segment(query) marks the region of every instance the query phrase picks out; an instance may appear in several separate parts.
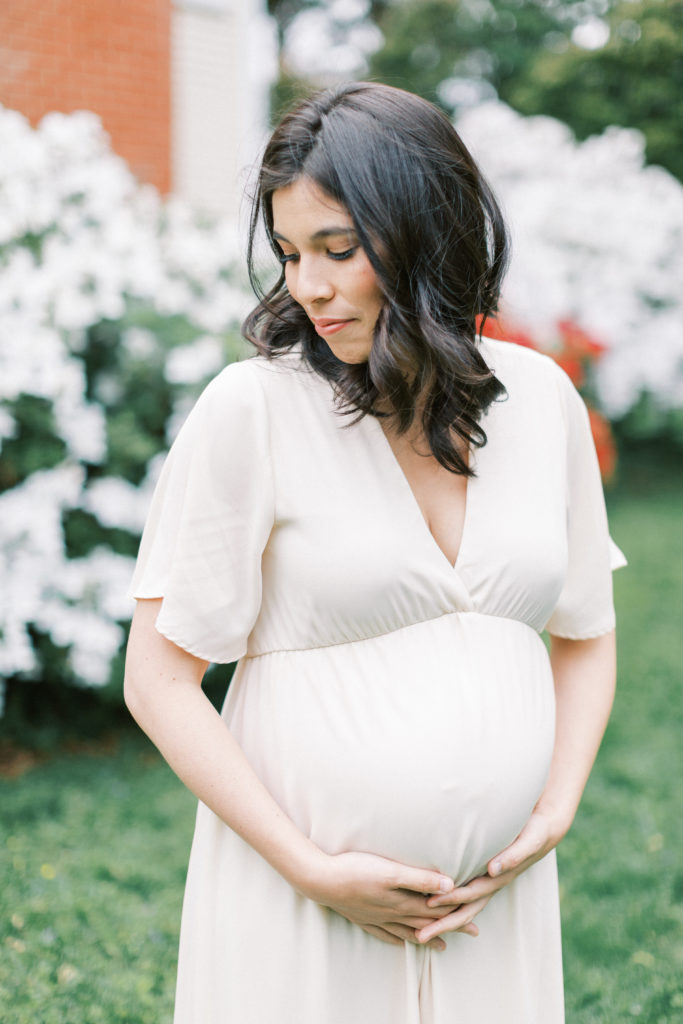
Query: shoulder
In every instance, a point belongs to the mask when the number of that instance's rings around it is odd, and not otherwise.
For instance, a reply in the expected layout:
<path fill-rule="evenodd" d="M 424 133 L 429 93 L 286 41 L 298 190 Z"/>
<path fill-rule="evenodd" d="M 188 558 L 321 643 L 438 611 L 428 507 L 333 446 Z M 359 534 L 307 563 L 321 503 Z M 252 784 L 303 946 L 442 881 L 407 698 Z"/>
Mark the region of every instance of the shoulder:
<path fill-rule="evenodd" d="M 180 431 L 179 437 L 207 434 L 211 436 L 234 436 L 244 428 L 248 429 L 267 420 L 267 408 L 256 363 L 256 358 L 247 358 L 227 365 L 205 386 L 192 407 Z"/>
<path fill-rule="evenodd" d="M 230 364 L 222 370 L 209 386 L 221 390 L 238 389 L 242 387 L 254 389 L 261 389 L 267 392 L 274 387 L 281 386 L 283 382 L 304 382 L 310 379 L 321 379 L 304 359 L 300 345 L 295 345 L 289 350 L 270 358 L 260 355 L 249 356 L 242 360 Z"/>
<path fill-rule="evenodd" d="M 253 365 L 254 359 L 248 358 L 227 365 L 207 384 L 197 399 L 193 412 L 212 415 L 235 405 L 242 407 L 259 404 L 261 390 L 256 369 Z"/>
<path fill-rule="evenodd" d="M 515 343 L 484 338 L 481 347 L 482 354 L 487 364 L 505 386 L 508 400 L 519 416 L 529 423 L 533 421 L 536 429 L 559 431 L 564 438 L 589 430 L 589 414 L 583 399 L 565 370 L 550 356 L 533 349 Z"/>
<path fill-rule="evenodd" d="M 564 372 L 551 357 L 535 349 L 513 342 L 497 340 L 483 337 L 481 341 L 480 350 L 485 360 L 492 370 L 503 379 L 505 374 L 513 376 L 521 375 L 542 380 L 556 379 L 558 372 L 565 376 Z"/>
<path fill-rule="evenodd" d="M 221 370 L 206 386 L 200 397 L 200 401 L 218 401 L 229 397 L 255 400 L 263 392 L 268 390 L 270 379 L 277 377 L 295 377 L 306 370 L 299 352 L 291 351 L 270 359 L 260 355 L 248 356 L 243 359 L 230 363 Z"/>
<path fill-rule="evenodd" d="M 310 394 L 307 402 L 320 400 L 331 388 L 304 360 L 298 345 L 291 350 L 272 358 L 255 355 L 229 364 L 206 386 L 195 406 L 195 412 L 214 422 L 239 421 L 252 424 L 256 420 L 266 421 L 282 413 L 286 415 L 293 411 L 302 410 L 307 403 L 306 393 Z"/>
<path fill-rule="evenodd" d="M 563 405 L 582 401 L 571 379 L 552 357 L 537 350 L 512 342 L 491 339 L 484 337 L 481 343 L 480 350 L 487 364 L 505 386 L 509 393 L 514 392 L 521 397 L 537 399 L 546 394 Z"/>

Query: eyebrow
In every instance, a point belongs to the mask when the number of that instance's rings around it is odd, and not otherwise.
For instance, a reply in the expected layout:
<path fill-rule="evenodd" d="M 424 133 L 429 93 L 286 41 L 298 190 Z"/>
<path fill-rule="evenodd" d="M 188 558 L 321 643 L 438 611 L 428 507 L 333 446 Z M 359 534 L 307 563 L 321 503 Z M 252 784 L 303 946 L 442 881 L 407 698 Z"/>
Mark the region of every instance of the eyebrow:
<path fill-rule="evenodd" d="M 346 235 L 355 234 L 355 228 L 348 226 L 344 227 L 334 227 L 324 228 L 317 231 L 311 236 L 311 241 L 317 241 L 332 236 Z M 280 241 L 288 242 L 288 244 L 293 244 L 278 232 L 273 231 L 273 238 Z"/>

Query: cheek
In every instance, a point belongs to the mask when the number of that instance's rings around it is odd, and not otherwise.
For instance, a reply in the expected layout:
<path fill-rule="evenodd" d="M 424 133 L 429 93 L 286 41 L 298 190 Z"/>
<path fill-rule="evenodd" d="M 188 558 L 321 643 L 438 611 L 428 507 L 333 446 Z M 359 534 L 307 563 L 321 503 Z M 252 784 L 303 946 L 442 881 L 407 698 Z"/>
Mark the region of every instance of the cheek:
<path fill-rule="evenodd" d="M 284 273 L 286 287 L 289 292 L 291 297 L 297 302 L 299 301 L 297 297 L 297 278 L 294 266 L 292 263 L 286 263 Z"/>
<path fill-rule="evenodd" d="M 372 266 L 368 263 L 366 268 L 361 270 L 357 279 L 357 293 L 363 304 L 366 308 L 376 319 L 384 303 L 384 298 L 379 286 L 377 277 Z"/>

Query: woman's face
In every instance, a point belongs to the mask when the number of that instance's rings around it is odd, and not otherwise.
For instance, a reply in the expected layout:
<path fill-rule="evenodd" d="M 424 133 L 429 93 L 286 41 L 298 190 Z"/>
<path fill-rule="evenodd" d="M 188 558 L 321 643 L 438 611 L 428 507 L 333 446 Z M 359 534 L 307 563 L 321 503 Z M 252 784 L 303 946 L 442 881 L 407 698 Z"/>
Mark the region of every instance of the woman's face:
<path fill-rule="evenodd" d="M 308 178 L 302 177 L 290 185 L 274 191 L 272 199 L 273 235 L 281 250 L 287 287 L 293 299 L 301 305 L 311 320 L 317 333 L 324 339 L 335 356 L 345 363 L 360 363 L 367 360 L 372 346 L 374 328 L 384 301 L 376 275 L 355 233 L 352 221 L 345 207 L 330 197 Z"/>

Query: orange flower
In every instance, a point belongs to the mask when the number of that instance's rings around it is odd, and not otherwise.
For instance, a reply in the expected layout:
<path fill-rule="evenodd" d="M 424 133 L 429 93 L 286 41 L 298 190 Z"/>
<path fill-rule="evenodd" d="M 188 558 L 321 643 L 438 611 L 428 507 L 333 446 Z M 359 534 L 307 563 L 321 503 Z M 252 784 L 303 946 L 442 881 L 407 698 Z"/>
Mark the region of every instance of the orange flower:
<path fill-rule="evenodd" d="M 551 351 L 548 353 L 555 361 L 568 375 L 577 389 L 579 389 L 585 384 L 585 374 L 583 364 L 578 358 Z"/>
<path fill-rule="evenodd" d="M 615 472 L 617 457 L 616 448 L 610 424 L 602 414 L 589 406 L 588 411 L 591 428 L 596 449 L 602 478 L 608 483 L 613 477 Z"/>
<path fill-rule="evenodd" d="M 530 348 L 539 349 L 530 334 L 499 317 L 494 319 L 487 319 L 485 326 L 485 336 L 495 340 L 508 341 Z M 477 325 L 477 330 L 480 329 L 481 318 L 478 318 Z"/>
<path fill-rule="evenodd" d="M 570 320 L 562 320 L 557 323 L 557 328 L 564 352 L 578 358 L 597 359 L 605 352 L 606 346 Z"/>

